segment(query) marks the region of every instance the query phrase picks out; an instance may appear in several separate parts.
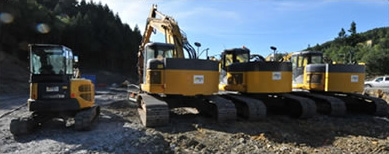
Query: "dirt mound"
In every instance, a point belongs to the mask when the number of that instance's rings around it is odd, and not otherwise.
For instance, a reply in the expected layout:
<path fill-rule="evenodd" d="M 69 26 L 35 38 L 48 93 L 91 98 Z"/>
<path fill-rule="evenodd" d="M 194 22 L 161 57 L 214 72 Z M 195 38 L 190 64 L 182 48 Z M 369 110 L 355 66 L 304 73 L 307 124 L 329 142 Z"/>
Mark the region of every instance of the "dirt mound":
<path fill-rule="evenodd" d="M 22 61 L 11 55 L 4 52 L 0 51 L 0 94 L 24 93 L 28 93 L 29 83 L 28 84 L 29 77 L 28 63 Z"/>

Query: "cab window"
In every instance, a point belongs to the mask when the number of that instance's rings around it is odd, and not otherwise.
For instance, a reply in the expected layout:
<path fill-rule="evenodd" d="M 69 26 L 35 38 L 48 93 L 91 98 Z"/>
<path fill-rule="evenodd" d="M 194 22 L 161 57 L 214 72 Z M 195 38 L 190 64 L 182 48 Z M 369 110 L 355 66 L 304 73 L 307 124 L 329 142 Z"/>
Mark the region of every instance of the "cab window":
<path fill-rule="evenodd" d="M 303 62 L 303 66 L 305 67 L 308 63 L 308 57 L 304 57 Z"/>
<path fill-rule="evenodd" d="M 303 56 L 298 56 L 298 67 L 303 67 Z"/>
<path fill-rule="evenodd" d="M 322 56 L 317 55 L 313 55 L 311 58 L 311 64 L 321 64 L 322 62 Z"/>
<path fill-rule="evenodd" d="M 228 66 L 232 64 L 233 62 L 233 54 L 226 54 L 225 57 L 225 66 Z"/>
<path fill-rule="evenodd" d="M 249 58 L 248 54 L 237 54 L 236 59 L 238 63 L 244 63 L 249 61 Z"/>
<path fill-rule="evenodd" d="M 158 58 L 156 59 L 169 58 L 173 58 L 173 50 L 171 49 L 164 50 L 158 49 L 155 50 L 149 47 L 147 47 L 146 50 L 146 55 L 145 57 L 147 62 L 149 59 Z"/>
<path fill-rule="evenodd" d="M 379 82 L 383 81 L 383 79 L 381 76 L 380 78 L 378 78 L 374 81 Z"/>
<path fill-rule="evenodd" d="M 294 69 L 297 65 L 297 56 L 292 56 L 291 60 L 292 64 L 292 66 Z"/>

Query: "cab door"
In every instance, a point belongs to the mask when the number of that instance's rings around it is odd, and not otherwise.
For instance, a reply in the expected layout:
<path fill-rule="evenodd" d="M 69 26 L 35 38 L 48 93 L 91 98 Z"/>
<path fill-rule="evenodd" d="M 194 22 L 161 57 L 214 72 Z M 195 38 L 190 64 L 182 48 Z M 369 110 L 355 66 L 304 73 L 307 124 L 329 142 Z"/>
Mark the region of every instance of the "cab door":
<path fill-rule="evenodd" d="M 389 88 L 389 77 L 384 77 L 383 84 L 382 82 L 382 87 Z"/>
<path fill-rule="evenodd" d="M 380 77 L 376 78 L 372 84 L 372 87 L 383 87 L 384 77 Z"/>

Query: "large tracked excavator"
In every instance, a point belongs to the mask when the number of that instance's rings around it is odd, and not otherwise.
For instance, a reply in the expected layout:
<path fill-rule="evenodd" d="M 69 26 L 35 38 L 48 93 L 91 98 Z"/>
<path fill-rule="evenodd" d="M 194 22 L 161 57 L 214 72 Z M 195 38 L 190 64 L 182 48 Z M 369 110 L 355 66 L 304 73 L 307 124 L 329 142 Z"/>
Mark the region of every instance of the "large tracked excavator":
<path fill-rule="evenodd" d="M 171 17 L 165 15 L 158 11 L 156 5 L 153 5 L 149 15 L 138 55 L 138 68 L 140 83 L 140 92 L 136 95 L 139 106 L 138 110 L 142 124 L 147 127 L 152 127 L 166 125 L 169 121 L 169 111 L 171 108 L 186 107 L 192 107 L 196 108 L 200 111 L 216 117 L 218 121 L 227 121 L 236 119 L 236 110 L 234 104 L 230 101 L 219 96 L 213 94 L 218 92 L 219 73 L 218 72 L 218 62 L 209 60 L 198 59 L 195 51 L 181 31 L 176 21 Z M 150 43 L 150 36 L 155 29 L 165 34 L 165 43 Z"/>
<path fill-rule="evenodd" d="M 319 51 L 302 51 L 289 54 L 284 59 L 291 61 L 293 66 L 293 88 L 298 90 L 294 94 L 312 99 L 318 103 L 318 112 L 334 115 L 343 115 L 348 112 L 355 113 L 363 113 L 384 116 L 388 114 L 388 106 L 387 102 L 381 99 L 367 96 L 360 94 L 364 91 L 365 65 L 355 64 L 337 64 L 325 63 L 323 59 L 323 53 Z"/>
<path fill-rule="evenodd" d="M 90 80 L 79 78 L 79 70 L 75 66 L 74 60 L 78 60 L 77 58 L 73 59 L 73 55 L 72 50 L 62 45 L 40 44 L 30 44 L 30 96 L 27 102 L 29 111 L 28 116 L 15 119 L 12 120 L 10 124 L 10 130 L 13 135 L 21 135 L 30 133 L 46 121 L 55 118 L 61 118 L 66 121 L 70 118 L 74 118 L 74 128 L 77 130 L 89 130 L 97 117 L 98 117 L 100 110 L 99 106 L 96 106 L 94 102 L 94 85 Z"/>
<path fill-rule="evenodd" d="M 292 64 L 289 62 L 267 61 L 260 55 L 250 55 L 250 50 L 246 48 L 233 48 L 235 49 L 224 50 L 221 55 L 222 55 L 220 63 L 220 81 L 219 89 L 227 92 L 223 92 L 222 96 L 234 102 L 237 108 L 238 115 L 240 115 L 250 120 L 256 120 L 266 116 L 266 112 L 270 111 L 274 113 L 284 114 L 288 114 L 293 117 L 300 118 L 309 118 L 316 114 L 316 105 L 312 100 L 302 97 L 291 95 L 292 89 Z M 239 92 L 234 94 L 226 91 Z"/>

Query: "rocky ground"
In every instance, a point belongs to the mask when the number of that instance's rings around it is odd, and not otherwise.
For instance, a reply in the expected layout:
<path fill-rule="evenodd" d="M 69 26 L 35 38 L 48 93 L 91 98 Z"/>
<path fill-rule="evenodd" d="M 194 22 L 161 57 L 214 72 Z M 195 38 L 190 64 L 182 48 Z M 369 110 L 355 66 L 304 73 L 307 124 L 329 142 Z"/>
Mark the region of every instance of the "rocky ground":
<path fill-rule="evenodd" d="M 310 119 L 301 120 L 279 115 L 270 115 L 266 118 L 257 122 L 250 122 L 240 118 L 236 122 L 226 123 L 217 123 L 212 118 L 190 113 L 182 109 L 177 109 L 172 111 L 169 125 L 156 128 L 144 128 L 140 123 L 137 113 L 137 107 L 134 103 L 126 101 L 127 93 L 116 90 L 97 91 L 96 101 L 102 108 L 102 112 L 93 130 L 80 132 L 73 130 L 71 126 L 65 126 L 65 122 L 58 119 L 47 122 L 33 134 L 15 138 L 9 131 L 10 120 L 26 113 L 27 107 L 23 105 L 28 95 L 0 96 L 0 153 L 122 153 L 389 153 L 389 119 L 385 117 L 378 117 L 366 115 L 348 115 L 344 117 L 332 117 L 320 115 Z"/>

